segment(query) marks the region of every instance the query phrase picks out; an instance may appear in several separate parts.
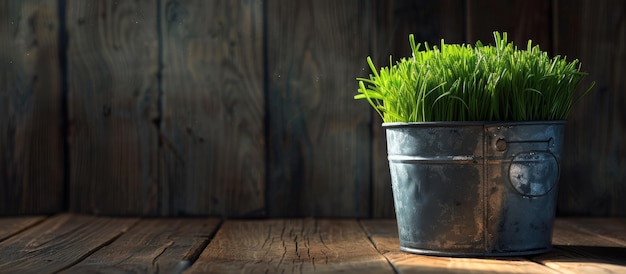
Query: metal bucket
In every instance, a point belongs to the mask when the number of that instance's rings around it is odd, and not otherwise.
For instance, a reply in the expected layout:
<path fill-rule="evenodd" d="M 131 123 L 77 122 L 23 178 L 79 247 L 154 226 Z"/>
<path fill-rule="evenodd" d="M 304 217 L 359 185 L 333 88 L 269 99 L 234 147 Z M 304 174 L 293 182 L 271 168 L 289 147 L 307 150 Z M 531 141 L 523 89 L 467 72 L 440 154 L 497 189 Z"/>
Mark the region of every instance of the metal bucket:
<path fill-rule="evenodd" d="M 535 121 L 504 123 L 460 122 L 406 123 L 385 123 L 391 177 L 401 250 L 413 253 L 454 256 L 512 256 L 542 253 L 550 250 L 557 195 L 557 187 L 565 121 Z"/>

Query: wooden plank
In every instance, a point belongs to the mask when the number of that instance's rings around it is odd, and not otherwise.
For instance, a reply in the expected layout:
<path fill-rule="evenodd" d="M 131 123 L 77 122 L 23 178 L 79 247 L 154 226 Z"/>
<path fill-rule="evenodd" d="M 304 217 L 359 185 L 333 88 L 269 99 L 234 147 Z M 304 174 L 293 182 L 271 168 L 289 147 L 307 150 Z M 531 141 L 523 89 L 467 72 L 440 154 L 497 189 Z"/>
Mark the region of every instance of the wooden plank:
<path fill-rule="evenodd" d="M 0 167 L 0 215 L 56 213 L 63 210 L 63 175 L 64 144 L 62 128 L 62 96 L 58 38 L 59 24 L 56 1 L 49 0 L 39 1 L 1 1 L 0 6 Z"/>
<path fill-rule="evenodd" d="M 467 42 L 472 44 L 479 40 L 486 44 L 494 44 L 493 31 L 508 32 L 509 41 L 513 41 L 518 47 L 525 49 L 527 45 L 528 39 L 533 40 L 533 44 L 538 44 L 544 50 L 552 53 L 552 39 L 551 35 L 552 29 L 552 8 L 551 1 L 539 0 L 510 0 L 506 1 L 492 0 L 467 0 L 466 26 Z"/>
<path fill-rule="evenodd" d="M 578 217 L 576 218 L 563 218 L 557 219 L 557 224 L 568 227 L 576 228 L 577 230 L 584 231 L 613 242 L 621 246 L 626 246 L 626 218 L 582 218 Z"/>
<path fill-rule="evenodd" d="M 383 255 L 390 252 L 399 252 L 399 242 L 397 228 L 397 223 L 395 219 L 366 219 L 360 221 L 365 231 L 372 242 L 378 251 Z"/>
<path fill-rule="evenodd" d="M 385 254 L 385 257 L 391 262 L 398 273 L 495 273 L 559 273 L 559 272 L 537 263 L 521 258 L 466 258 L 444 257 L 417 255 L 398 251 Z"/>
<path fill-rule="evenodd" d="M 301 219 L 279 220 L 268 220 L 226 221 L 214 238 L 195 264 L 189 269 L 189 273 L 308 273 L 313 272 L 332 273 L 336 272 L 361 273 L 393 273 L 393 270 L 384 257 L 377 252 L 356 220 L 329 220 Z"/>
<path fill-rule="evenodd" d="M 465 13 L 463 0 L 430 1 L 426 0 L 415 1 L 411 0 L 398 0 L 394 1 L 373 1 L 373 24 L 371 34 L 371 42 L 373 49 L 372 58 L 377 66 L 388 66 L 390 54 L 396 62 L 400 58 L 412 56 L 408 38 L 408 34 L 414 34 L 417 42 L 427 42 L 432 45 L 439 44 L 442 38 L 448 43 L 464 43 L 464 17 Z M 372 218 L 390 218 L 394 217 L 393 201 L 389 169 L 387 158 L 385 131 L 381 125 L 382 119 L 372 110 L 373 119 L 372 124 L 373 147 L 372 154 Z M 369 67 L 364 68 L 370 74 Z"/>
<path fill-rule="evenodd" d="M 178 219 L 162 218 L 164 219 L 148 219 L 142 220 L 117 239 L 113 243 L 102 248 L 76 265 L 63 272 L 77 273 L 180 273 L 196 260 L 209 241 L 220 223 L 220 219 L 198 219 L 194 218 Z"/>
<path fill-rule="evenodd" d="M 63 214 L 51 218 L 42 223 L 8 239 L 0 243 L 0 252 L 4 255 L 0 257 L 0 269 L 5 273 L 17 273 L 21 272 L 34 273 L 53 273 L 64 269 L 78 262 L 96 250 L 108 244 L 134 224 L 138 219 L 124 218 L 111 218 L 95 217 L 67 214 Z"/>
<path fill-rule="evenodd" d="M 626 229 L 626 220 L 606 219 L 599 219 L 595 220 L 585 219 L 557 219 L 555 223 L 553 241 L 555 249 L 553 252 L 532 258 L 532 260 L 541 263 L 558 271 L 564 273 L 626 273 L 626 241 L 614 238 L 613 235 L 624 238 Z"/>
<path fill-rule="evenodd" d="M 156 2 L 147 0 L 137 1 L 85 1 L 67 0 L 66 8 L 69 42 L 68 47 L 69 119 L 70 187 L 69 192 L 70 210 L 74 212 L 108 214 L 156 214 L 158 203 L 158 111 L 158 44 L 156 28 Z"/>
<path fill-rule="evenodd" d="M 162 145 L 161 155 L 163 215 L 203 214 L 237 216 L 258 216 L 264 214 L 265 200 L 265 160 L 263 72 L 263 18 L 261 1 L 163 1 L 160 8 L 163 55 L 162 86 L 163 90 Z"/>
<path fill-rule="evenodd" d="M 590 223 L 592 228 L 594 226 L 589 219 L 560 219 L 555 222 L 553 245 L 557 248 L 568 252 L 568 254 L 559 253 L 559 256 L 563 256 L 567 258 L 581 258 L 583 262 L 589 260 L 603 261 L 609 263 L 622 262 L 626 262 L 626 241 L 613 238 L 604 233 L 611 234 L 611 231 L 622 237 L 626 235 L 626 222 L 613 223 L 613 229 L 603 229 L 598 227 L 597 230 L 585 228 Z M 603 224 L 610 225 L 609 219 L 597 220 Z M 619 228 L 616 232 L 615 228 Z M 581 263 L 580 260 L 576 263 Z"/>
<path fill-rule="evenodd" d="M 556 250 L 536 260 L 541 263 L 561 273 L 577 273 L 581 274 L 594 273 L 620 274 L 626 272 L 626 267 L 623 260 L 621 261 L 613 262 L 586 256 L 585 252 L 579 253 L 557 249 Z M 604 253 L 611 252 L 625 252 L 624 248 L 597 248 L 591 248 L 587 247 L 586 250 L 592 252 L 600 252 Z"/>
<path fill-rule="evenodd" d="M 361 222 L 378 251 L 386 257 L 393 266 L 397 273 L 421 273 L 425 272 L 432 273 L 539 273 L 558 273 L 555 271 L 542 265 L 523 258 L 466 258 L 444 257 L 417 255 L 399 251 L 399 242 L 395 220 L 362 220 Z"/>
<path fill-rule="evenodd" d="M 463 43 L 465 38 L 465 18 L 464 0 L 447 0 L 434 2 L 426 0 L 400 0 L 386 1 L 374 0 L 373 5 L 373 11 L 372 42 L 374 54 L 371 58 L 381 65 L 389 65 L 389 56 L 392 55 L 394 60 L 411 56 L 411 50 L 408 39 L 409 34 L 414 34 L 416 42 L 422 43 L 426 42 L 432 45 L 438 45 L 443 38 L 447 43 Z"/>
<path fill-rule="evenodd" d="M 15 217 L 6 217 L 0 218 L 0 242 L 44 220 L 46 218 L 43 216 L 17 216 Z"/>
<path fill-rule="evenodd" d="M 613 238 L 608 235 L 604 234 L 608 231 L 612 231 L 618 235 L 622 233 L 622 237 L 625 232 L 613 230 L 616 229 L 626 229 L 626 223 L 622 222 L 617 224 L 613 224 L 613 229 L 607 230 L 594 226 L 600 224 L 610 225 L 609 220 L 613 219 L 597 219 L 601 223 L 591 224 L 594 229 L 587 228 L 591 219 L 579 218 L 560 218 L 555 221 L 553 237 L 553 244 L 561 246 L 598 246 L 617 247 L 626 245 L 626 242 Z"/>
<path fill-rule="evenodd" d="M 576 58 L 582 62 L 582 70 L 589 73 L 588 79 L 584 82 L 583 86 L 595 81 L 596 89 L 573 109 L 566 127 L 559 195 L 559 209 L 561 214 L 574 215 L 613 216 L 626 216 L 626 201 L 623 197 L 626 192 L 626 145 L 626 85 L 626 27 L 624 20 L 626 13 L 626 3 L 622 1 L 594 1 L 579 0 L 575 1 L 558 1 L 558 16 L 556 32 L 558 43 L 557 54 L 566 55 L 570 60 Z"/>
<path fill-rule="evenodd" d="M 305 1 L 273 0 L 267 2 L 267 55 L 269 160 L 267 190 L 269 216 L 368 216 L 370 209 L 371 114 L 367 104 L 353 100 L 358 85 L 354 78 L 366 75 L 367 64 L 365 58 L 368 54 L 369 5 L 362 1 L 309 0 Z"/>

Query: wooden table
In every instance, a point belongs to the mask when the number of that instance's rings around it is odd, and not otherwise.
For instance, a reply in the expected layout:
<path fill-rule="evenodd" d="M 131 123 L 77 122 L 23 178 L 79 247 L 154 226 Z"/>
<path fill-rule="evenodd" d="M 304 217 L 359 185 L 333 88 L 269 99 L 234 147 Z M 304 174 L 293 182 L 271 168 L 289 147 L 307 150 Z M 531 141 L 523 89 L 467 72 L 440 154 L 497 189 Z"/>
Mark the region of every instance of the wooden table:
<path fill-rule="evenodd" d="M 397 232 L 394 220 L 311 219 L 224 220 L 213 218 L 180 218 L 176 219 L 116 218 L 62 214 L 53 216 L 0 217 L 0 273 L 84 273 L 88 272 L 119 273 L 129 272 L 150 273 L 283 273 L 306 272 L 403 273 L 453 273 L 457 272 L 494 273 L 626 273 L 626 218 L 559 218 L 556 222 L 554 234 L 554 250 L 546 254 L 534 256 L 496 259 L 492 258 L 456 258 L 413 255 L 398 250 Z"/>

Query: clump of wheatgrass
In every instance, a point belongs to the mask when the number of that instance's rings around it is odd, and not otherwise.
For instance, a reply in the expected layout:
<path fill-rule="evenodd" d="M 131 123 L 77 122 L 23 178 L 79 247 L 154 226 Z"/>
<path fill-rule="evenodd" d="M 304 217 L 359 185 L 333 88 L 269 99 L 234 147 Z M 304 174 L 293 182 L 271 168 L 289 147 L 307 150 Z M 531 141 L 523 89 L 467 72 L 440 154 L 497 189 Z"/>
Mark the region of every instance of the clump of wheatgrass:
<path fill-rule="evenodd" d="M 413 35 L 408 36 L 413 54 L 412 58 L 403 58 L 394 65 L 390 56 L 390 66 L 377 70 L 369 56 L 367 61 L 372 71 L 368 79 L 358 77 L 359 89 L 355 99 L 366 99 L 386 122 L 474 121 L 517 121 L 540 120 L 561 120 L 566 118 L 574 104 L 588 93 L 593 88 L 594 82 L 584 92 L 577 92 L 577 87 L 587 74 L 580 71 L 580 62 L 576 60 L 568 62 L 565 57 L 556 56 L 551 58 L 529 39 L 526 50 L 520 50 L 511 42 L 507 42 L 507 33 L 494 32 L 495 46 L 487 45 L 477 42 L 475 46 L 460 44 L 445 44 L 442 39 L 440 47 L 430 47 L 425 42 L 425 49 L 421 51 L 421 44 L 416 44 Z"/>

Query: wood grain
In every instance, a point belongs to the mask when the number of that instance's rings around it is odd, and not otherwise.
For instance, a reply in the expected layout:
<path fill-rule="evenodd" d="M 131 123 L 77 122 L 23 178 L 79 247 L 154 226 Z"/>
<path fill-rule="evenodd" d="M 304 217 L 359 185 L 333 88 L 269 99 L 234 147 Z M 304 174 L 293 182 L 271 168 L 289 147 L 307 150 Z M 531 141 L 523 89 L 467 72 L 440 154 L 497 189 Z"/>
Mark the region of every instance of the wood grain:
<path fill-rule="evenodd" d="M 163 215 L 182 215 L 259 216 L 265 213 L 265 158 L 263 72 L 263 10 L 261 1 L 224 1 L 163 1 L 160 8 L 163 54 L 162 86 L 163 90 L 162 144 L 161 157 Z"/>
<path fill-rule="evenodd" d="M 559 250 L 555 250 L 555 251 L 542 258 L 540 262 L 560 273 L 575 274 L 597 273 L 618 274 L 624 273 L 626 271 L 626 267 L 622 261 L 618 263 L 608 262 L 601 259 L 596 259 L 583 255 L 570 252 L 563 252 Z M 620 249 L 603 248 L 604 252 L 612 250 L 608 252 L 625 252 L 624 248 Z"/>
<path fill-rule="evenodd" d="M 573 228 L 593 234 L 610 241 L 622 246 L 626 246 L 626 219 L 622 218 L 582 218 L 578 217 L 576 218 L 561 218 L 557 219 L 556 224 L 562 226 Z"/>
<path fill-rule="evenodd" d="M 463 0 L 429 1 L 397 0 L 395 1 L 373 1 L 373 26 L 371 32 L 371 42 L 373 50 L 372 58 L 378 67 L 389 65 L 389 59 L 391 55 L 396 62 L 401 58 L 411 56 L 411 51 L 408 39 L 409 34 L 414 34 L 416 41 L 422 43 L 427 42 L 432 45 L 439 44 L 442 38 L 448 43 L 463 43 L 465 29 Z M 382 120 L 377 113 L 371 110 L 372 119 L 372 210 L 371 217 L 378 218 L 391 218 L 395 216 L 386 146 L 385 129 L 381 126 Z M 369 68 L 365 68 L 369 74 Z"/>
<path fill-rule="evenodd" d="M 62 128 L 62 96 L 58 38 L 59 24 L 56 1 L 0 1 L 0 215 L 31 214 L 42 214 L 56 212 L 63 209 L 63 175 L 64 144 Z"/>
<path fill-rule="evenodd" d="M 552 33 L 552 6 L 551 1 L 537 0 L 511 0 L 505 1 L 489 0 L 485 1 L 473 0 L 468 0 L 466 8 L 466 28 L 467 42 L 473 44 L 479 40 L 486 44 L 494 44 L 493 31 L 508 32 L 508 40 L 513 42 L 519 47 L 525 50 L 528 40 L 532 40 L 534 45 L 539 45 L 541 49 L 549 52 L 553 52 Z"/>
<path fill-rule="evenodd" d="M 50 217 L 0 217 L 0 273 L 112 273 L 258 273 L 311 272 L 334 273 L 338 272 L 359 273 L 622 273 L 626 270 L 626 242 L 624 238 L 626 218 L 557 218 L 554 228 L 554 250 L 549 253 L 521 258 L 458 258 L 415 255 L 399 251 L 396 224 L 393 219 L 371 219 L 358 221 L 351 219 L 280 219 L 258 220 L 227 220 L 212 237 L 220 221 L 216 219 L 178 218 L 139 219 L 135 218 L 111 218 L 69 214 Z"/>
<path fill-rule="evenodd" d="M 73 212 L 119 215 L 307 216 L 393 217 L 392 198 L 386 156 L 384 131 L 377 116 L 365 102 L 355 101 L 356 77 L 368 75 L 365 56 L 372 55 L 377 65 L 387 65 L 389 54 L 399 57 L 408 55 L 407 33 L 415 33 L 417 40 L 437 44 L 442 37 L 449 43 L 482 41 L 491 43 L 493 30 L 508 31 L 510 39 L 523 48 L 529 38 L 550 52 L 582 60 L 582 70 L 590 73 L 586 84 L 596 80 L 597 89 L 574 108 L 568 120 L 560 181 L 559 215 L 626 216 L 626 168 L 625 95 L 626 33 L 626 4 L 619 0 L 527 1 L 428 0 L 308 1 L 268 0 L 206 1 L 29 0 L 0 2 L 0 215 L 59 213 L 68 207 Z M 67 55 L 67 95 L 63 88 L 64 51 Z M 67 98 L 68 117 L 63 117 L 65 94 Z"/>
<path fill-rule="evenodd" d="M 135 223 L 138 219 L 108 218 L 100 218 L 69 214 L 62 214 L 54 217 L 0 243 L 0 249 L 3 254 L 0 258 L 0 268 L 2 273 L 17 273 L 21 272 L 32 273 L 51 273 L 59 271 L 78 262 L 91 253 L 112 241 Z"/>
<path fill-rule="evenodd" d="M 243 221 L 226 221 L 198 260 L 187 272 L 192 273 L 309 273 L 313 272 L 330 273 L 338 272 L 355 273 L 393 273 L 393 270 L 384 257 L 376 251 L 356 220 L 327 220 L 301 219 L 275 220 Z"/>
<path fill-rule="evenodd" d="M 0 218 L 0 242 L 44 220 L 46 218 L 42 216 L 17 216 L 15 217 L 6 217 Z"/>
<path fill-rule="evenodd" d="M 532 260 L 541 263 L 558 271 L 564 273 L 626 273 L 626 242 L 624 239 L 626 236 L 626 220 L 622 219 L 592 219 L 572 218 L 570 219 L 557 219 L 555 223 L 553 241 L 555 249 L 553 252 L 532 258 Z"/>
<path fill-rule="evenodd" d="M 558 24 L 556 37 L 558 41 L 558 54 L 565 55 L 570 59 L 578 58 L 582 64 L 581 70 L 589 73 L 588 79 L 582 84 L 588 86 L 592 80 L 596 82 L 596 89 L 573 109 L 566 127 L 559 195 L 559 213 L 566 215 L 626 216 L 626 183 L 626 123 L 626 58 L 626 4 L 622 1 L 578 1 L 558 1 Z"/>
<path fill-rule="evenodd" d="M 553 237 L 553 244 L 563 246 L 596 246 L 615 247 L 626 246 L 626 220 L 622 219 L 615 219 L 603 218 L 599 219 L 583 218 L 560 218 L 555 221 Z"/>
<path fill-rule="evenodd" d="M 553 243 L 556 249 L 567 251 L 568 254 L 559 253 L 557 254 L 570 260 L 576 258 L 578 262 L 592 261 L 610 263 L 618 263 L 626 260 L 626 243 L 623 239 L 626 235 L 626 220 L 622 219 L 597 219 L 572 218 L 568 219 L 560 219 L 555 222 L 554 235 Z M 549 260 L 553 261 L 556 255 Z M 625 266 L 621 269 L 626 270 Z"/>
<path fill-rule="evenodd" d="M 195 261 L 206 246 L 220 223 L 219 219 L 203 219 L 191 218 L 181 219 L 162 218 L 158 219 L 143 219 L 112 243 L 102 248 L 79 263 L 61 273 L 181 273 Z"/>
<path fill-rule="evenodd" d="M 370 239 L 375 246 L 378 251 L 383 255 L 390 252 L 399 252 L 399 240 L 398 236 L 397 223 L 395 219 L 367 219 L 359 221 Z"/>
<path fill-rule="evenodd" d="M 528 260 L 524 258 L 465 258 L 443 257 L 419 255 L 399 251 L 399 242 L 395 220 L 362 220 L 361 223 L 379 252 L 385 256 L 393 266 L 397 273 L 508 273 L 559 273 L 549 268 L 537 263 Z"/>
<path fill-rule="evenodd" d="M 287 1 L 273 0 L 267 2 L 267 62 L 269 138 L 269 155 L 267 188 L 269 216 L 368 216 L 370 211 L 370 183 L 371 135 L 370 130 L 371 114 L 366 103 L 353 100 L 358 85 L 355 78 L 366 75 L 366 57 L 368 53 L 369 6 L 364 1 L 313 1 Z"/>
<path fill-rule="evenodd" d="M 70 182 L 70 210 L 74 212 L 125 215 L 156 215 L 158 208 L 158 124 L 154 121 L 159 118 L 158 107 L 158 43 L 156 29 L 156 7 L 154 1 L 81 1 L 67 0 L 67 28 L 69 40 L 68 48 L 69 116 Z"/>

